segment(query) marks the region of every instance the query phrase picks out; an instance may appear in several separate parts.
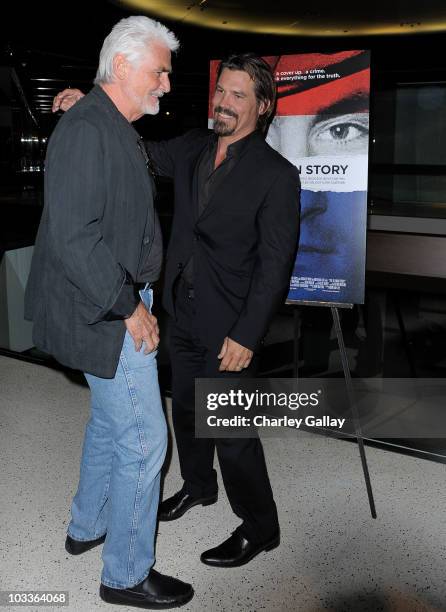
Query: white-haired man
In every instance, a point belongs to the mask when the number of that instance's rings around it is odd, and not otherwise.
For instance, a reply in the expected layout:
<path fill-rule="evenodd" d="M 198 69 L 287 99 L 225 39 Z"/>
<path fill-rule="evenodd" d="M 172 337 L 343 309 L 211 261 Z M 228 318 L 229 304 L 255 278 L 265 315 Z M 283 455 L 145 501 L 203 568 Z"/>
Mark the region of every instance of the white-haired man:
<path fill-rule="evenodd" d="M 223 481 L 232 509 L 242 522 L 224 542 L 201 554 L 202 563 L 216 567 L 234 567 L 246 564 L 260 553 L 278 547 L 280 540 L 278 516 L 261 443 L 258 438 L 199 438 L 195 436 L 195 380 L 199 378 L 234 378 L 255 375 L 258 352 L 272 317 L 287 293 L 299 235 L 299 177 L 297 169 L 265 143 L 263 134 L 275 105 L 276 88 L 272 69 L 262 58 L 250 53 L 229 56 L 219 64 L 212 105 L 214 118 L 213 133 L 206 130 L 193 130 L 180 137 L 159 143 L 148 141 L 146 145 L 156 173 L 175 179 L 175 209 L 164 277 L 164 306 L 171 316 L 172 414 L 184 487 L 160 504 L 159 518 L 163 521 L 177 520 L 196 505 L 209 505 L 217 501 L 217 477 L 213 466 L 216 449 Z M 56 96 L 52 110 L 69 108 L 84 95 L 78 90 L 65 90 Z"/>
<path fill-rule="evenodd" d="M 139 138 L 131 123 L 145 114 L 157 114 L 160 97 L 170 90 L 171 52 L 178 48 L 178 40 L 164 25 L 144 17 L 130 17 L 117 23 L 103 43 L 94 89 L 70 112 L 61 119 L 50 140 L 46 159 L 45 204 L 26 295 L 27 317 L 34 321 L 34 344 L 52 355 L 62 363 L 84 372 L 91 391 L 91 417 L 86 427 L 78 490 L 73 500 L 66 544 L 67 552 L 78 555 L 104 542 L 100 596 L 107 602 L 149 608 L 178 606 L 192 599 L 192 586 L 154 571 L 154 540 L 159 497 L 160 472 L 166 452 L 166 427 L 157 380 L 156 349 L 160 338 L 156 318 L 151 315 L 152 295 L 149 285 L 160 274 L 162 251 L 159 223 L 153 205 L 153 186 Z"/>

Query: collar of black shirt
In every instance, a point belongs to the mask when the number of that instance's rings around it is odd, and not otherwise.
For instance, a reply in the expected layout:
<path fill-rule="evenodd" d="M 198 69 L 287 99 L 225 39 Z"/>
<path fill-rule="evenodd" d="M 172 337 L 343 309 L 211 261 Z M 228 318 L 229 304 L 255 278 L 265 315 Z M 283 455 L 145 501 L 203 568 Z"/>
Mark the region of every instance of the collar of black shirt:
<path fill-rule="evenodd" d="M 259 137 L 263 139 L 262 133 L 257 129 L 247 135 L 241 138 L 228 146 L 226 154 L 226 159 L 233 157 L 239 157 L 244 151 L 247 146 L 253 141 L 258 139 Z M 211 139 L 209 143 L 209 150 L 216 150 L 218 140 L 218 136 L 214 134 L 214 138 Z"/>

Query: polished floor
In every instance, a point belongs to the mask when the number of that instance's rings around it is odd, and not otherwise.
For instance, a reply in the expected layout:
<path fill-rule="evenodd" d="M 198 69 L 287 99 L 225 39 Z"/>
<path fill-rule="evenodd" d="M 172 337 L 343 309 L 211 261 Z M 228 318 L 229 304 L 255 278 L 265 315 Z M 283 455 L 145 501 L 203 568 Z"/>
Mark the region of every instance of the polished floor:
<path fill-rule="evenodd" d="M 299 432 L 285 438 L 265 439 L 265 449 L 281 521 L 282 542 L 279 548 L 261 555 L 241 569 L 214 569 L 200 564 L 199 553 L 223 540 L 237 525 L 222 488 L 217 505 L 195 508 L 177 522 L 159 524 L 156 568 L 193 583 L 197 595 L 183 610 L 220 612 L 351 611 L 371 611 L 414 612 L 446 610 L 446 469 L 444 465 L 375 448 L 366 448 L 379 518 L 371 519 L 356 444 Z M 69 607 L 21 607 L 25 610 L 68 610 L 76 612 L 111 609 L 98 598 L 98 581 L 101 569 L 100 548 L 72 558 L 63 550 L 70 502 L 77 483 L 82 436 L 88 416 L 88 389 L 75 377 L 41 366 L 0 356 L 0 591 L 60 590 L 69 591 Z M 164 495 L 172 494 L 180 485 L 175 447 L 165 476 Z"/>

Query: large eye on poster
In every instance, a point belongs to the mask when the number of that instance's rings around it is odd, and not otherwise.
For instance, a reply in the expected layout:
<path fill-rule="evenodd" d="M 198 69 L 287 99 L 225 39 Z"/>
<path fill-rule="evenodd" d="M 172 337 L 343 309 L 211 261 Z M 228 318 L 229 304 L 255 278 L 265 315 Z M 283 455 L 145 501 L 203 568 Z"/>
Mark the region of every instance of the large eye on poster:
<path fill-rule="evenodd" d="M 369 128 L 370 57 L 369 51 L 348 51 L 330 54 L 316 53 L 264 57 L 274 70 L 278 96 L 276 113 L 268 131 L 267 142 L 299 168 L 301 180 L 301 231 L 298 251 L 291 280 L 288 300 L 294 302 L 304 301 L 343 304 L 363 303 L 365 270 Z M 218 62 L 212 61 L 210 87 L 214 90 Z"/>

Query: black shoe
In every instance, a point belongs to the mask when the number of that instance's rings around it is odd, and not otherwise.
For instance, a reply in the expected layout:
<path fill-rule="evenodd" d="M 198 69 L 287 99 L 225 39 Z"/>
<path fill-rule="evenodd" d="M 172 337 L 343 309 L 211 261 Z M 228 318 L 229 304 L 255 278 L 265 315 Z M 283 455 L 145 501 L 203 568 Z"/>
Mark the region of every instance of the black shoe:
<path fill-rule="evenodd" d="M 123 589 L 117 589 L 101 584 L 100 589 L 100 595 L 101 599 L 108 603 L 139 607 L 150 609 L 160 609 L 178 607 L 186 603 L 191 600 L 194 594 L 192 586 L 177 579 L 163 575 L 152 569 L 146 579 L 134 587 Z"/>
<path fill-rule="evenodd" d="M 165 500 L 160 504 L 158 516 L 160 521 L 170 521 L 178 519 L 182 516 L 191 508 L 197 505 L 201 505 L 205 506 L 213 504 L 218 500 L 218 494 L 206 497 L 195 497 L 180 490 L 180 491 L 175 494 L 171 497 Z"/>
<path fill-rule="evenodd" d="M 67 552 L 73 555 L 79 555 L 101 544 L 105 541 L 106 535 L 94 540 L 84 541 L 79 541 L 74 539 L 67 535 L 65 544 L 65 548 Z"/>
<path fill-rule="evenodd" d="M 237 529 L 231 536 L 220 545 L 203 553 L 200 558 L 203 563 L 211 566 L 220 567 L 237 567 L 246 564 L 262 551 L 268 551 L 277 547 L 280 542 L 280 537 L 279 532 L 272 538 L 262 544 L 255 544 L 246 539 Z"/>

